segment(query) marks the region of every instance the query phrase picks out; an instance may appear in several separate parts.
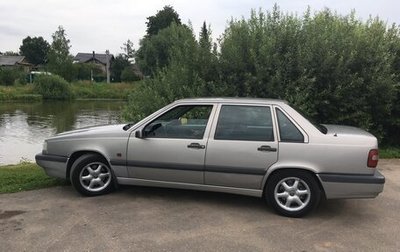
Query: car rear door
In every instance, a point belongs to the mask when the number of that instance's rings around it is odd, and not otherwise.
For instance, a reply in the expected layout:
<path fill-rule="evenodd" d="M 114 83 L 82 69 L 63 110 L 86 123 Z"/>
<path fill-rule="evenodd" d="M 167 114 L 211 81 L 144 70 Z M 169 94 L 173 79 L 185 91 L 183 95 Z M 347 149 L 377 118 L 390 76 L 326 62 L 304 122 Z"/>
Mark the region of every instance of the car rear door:
<path fill-rule="evenodd" d="M 189 105 L 178 105 L 172 108 L 147 124 L 142 129 L 144 136 L 141 138 L 136 138 L 133 133 L 129 140 L 127 154 L 127 164 L 129 177 L 139 179 L 174 182 L 179 182 L 200 184 L 204 184 L 204 163 L 207 140 L 211 125 L 211 119 L 215 111 L 213 104 L 194 104 Z"/>
<path fill-rule="evenodd" d="M 278 143 L 274 124 L 272 107 L 267 105 L 258 105 L 247 104 L 243 105 L 225 104 L 218 105 L 217 113 L 218 117 L 213 123 L 209 140 L 207 146 L 205 165 L 205 184 L 212 185 L 254 189 L 260 189 L 265 172 L 271 165 L 277 161 L 278 155 Z"/>

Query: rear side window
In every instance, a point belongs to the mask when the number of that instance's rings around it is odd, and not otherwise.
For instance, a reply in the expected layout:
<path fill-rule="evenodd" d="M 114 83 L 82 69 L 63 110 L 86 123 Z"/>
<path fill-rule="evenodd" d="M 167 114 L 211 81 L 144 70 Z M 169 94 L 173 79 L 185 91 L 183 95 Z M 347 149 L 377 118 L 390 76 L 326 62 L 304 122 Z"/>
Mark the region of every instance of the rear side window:
<path fill-rule="evenodd" d="M 278 122 L 280 137 L 281 141 L 284 142 L 304 142 L 304 137 L 302 133 L 299 130 L 289 119 L 283 112 L 278 109 L 276 109 L 276 111 Z"/>
<path fill-rule="evenodd" d="M 215 134 L 214 139 L 219 140 L 233 140 L 256 141 L 274 141 L 271 112 L 270 107 L 258 106 L 245 106 L 227 105 L 223 105 L 220 112 Z"/>

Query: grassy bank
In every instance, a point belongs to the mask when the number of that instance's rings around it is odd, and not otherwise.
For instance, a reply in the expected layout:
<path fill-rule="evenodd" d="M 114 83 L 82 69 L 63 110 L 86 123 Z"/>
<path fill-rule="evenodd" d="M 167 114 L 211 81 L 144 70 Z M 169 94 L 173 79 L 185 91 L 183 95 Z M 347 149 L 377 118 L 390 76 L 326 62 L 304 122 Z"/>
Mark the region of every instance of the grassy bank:
<path fill-rule="evenodd" d="M 71 84 L 71 87 L 75 98 L 80 99 L 127 99 L 129 94 L 135 87 L 137 83 L 113 83 L 109 84 L 105 83 L 97 83 L 85 82 L 81 81 L 79 82 L 75 82 Z"/>
<path fill-rule="evenodd" d="M 0 166 L 0 193 L 9 193 L 30 190 L 38 189 L 43 188 L 54 186 L 67 184 L 67 182 L 63 180 L 52 178 L 48 176 L 44 173 L 43 169 L 35 164 L 31 163 L 23 163 L 15 165 Z"/>
<path fill-rule="evenodd" d="M 79 81 L 71 83 L 71 88 L 75 98 L 78 99 L 127 99 L 130 92 L 137 86 L 136 83 L 113 83 L 109 84 L 105 83 L 95 83 Z M 32 83 L 27 85 L 15 86 L 0 86 L 0 101 L 15 102 L 28 102 L 41 101 L 43 97 L 39 94 L 35 93 Z"/>
<path fill-rule="evenodd" d="M 35 94 L 33 90 L 33 86 L 31 85 L 25 85 L 23 86 L 0 86 L 0 101 L 7 101 L 26 102 L 41 101 L 43 97 L 39 94 Z"/>

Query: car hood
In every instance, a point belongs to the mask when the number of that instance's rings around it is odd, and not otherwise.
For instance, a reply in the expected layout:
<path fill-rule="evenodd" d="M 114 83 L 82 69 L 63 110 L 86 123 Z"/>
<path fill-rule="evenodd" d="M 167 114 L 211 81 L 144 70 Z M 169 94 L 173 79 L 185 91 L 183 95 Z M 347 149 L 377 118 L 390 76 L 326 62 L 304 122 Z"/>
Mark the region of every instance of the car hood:
<path fill-rule="evenodd" d="M 125 135 L 129 134 L 129 133 L 123 130 L 123 128 L 125 124 L 118 124 L 114 125 L 104 125 L 88 127 L 78 129 L 61 133 L 58 134 L 48 139 L 48 140 L 52 140 L 70 138 L 80 138 L 101 137 L 105 137 L 116 136 Z"/>
<path fill-rule="evenodd" d="M 335 135 L 340 136 L 357 136 L 374 137 L 372 134 L 362 129 L 356 127 L 340 125 L 337 125 L 323 124 L 327 129 L 327 134 Z"/>

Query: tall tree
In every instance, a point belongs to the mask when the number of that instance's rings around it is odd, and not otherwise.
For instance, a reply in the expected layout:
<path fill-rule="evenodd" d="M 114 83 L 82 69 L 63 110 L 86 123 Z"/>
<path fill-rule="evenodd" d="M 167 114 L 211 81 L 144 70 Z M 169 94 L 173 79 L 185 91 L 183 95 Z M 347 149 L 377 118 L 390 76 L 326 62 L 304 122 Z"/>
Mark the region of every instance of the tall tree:
<path fill-rule="evenodd" d="M 34 37 L 32 38 L 29 36 L 24 39 L 23 38 L 22 44 L 19 49 L 21 55 L 25 56 L 28 61 L 34 65 L 43 64 L 45 63 L 47 59 L 47 55 L 50 47 L 49 43 L 41 37 Z"/>
<path fill-rule="evenodd" d="M 206 94 L 207 95 L 213 91 L 207 90 L 213 85 L 207 85 L 213 83 L 208 83 L 217 80 L 217 66 L 218 61 L 217 57 L 216 52 L 213 52 L 213 46 L 211 36 L 211 29 L 207 25 L 204 20 L 199 36 L 199 60 L 198 58 L 199 63 L 198 70 L 201 78 L 206 81 L 207 84 L 206 89 L 207 89 Z"/>
<path fill-rule="evenodd" d="M 135 52 L 134 45 L 132 41 L 128 39 L 127 42 L 123 43 L 123 46 L 121 48 L 124 52 L 124 56 L 129 59 L 129 58 L 133 58 L 135 56 Z"/>
<path fill-rule="evenodd" d="M 181 24 L 181 21 L 177 12 L 170 6 L 164 6 L 163 10 L 158 11 L 156 15 L 155 16 L 151 16 L 147 18 L 149 20 L 146 22 L 147 28 L 147 36 L 151 36 L 155 35 L 161 30 L 168 27 L 173 21 L 177 24 Z"/>
<path fill-rule="evenodd" d="M 70 40 L 66 38 L 66 34 L 64 28 L 61 26 L 59 26 L 56 32 L 52 36 L 53 40 L 48 54 L 48 70 L 53 73 L 57 74 L 69 81 L 71 81 L 73 76 L 72 57 L 69 53 L 70 45 Z"/>

